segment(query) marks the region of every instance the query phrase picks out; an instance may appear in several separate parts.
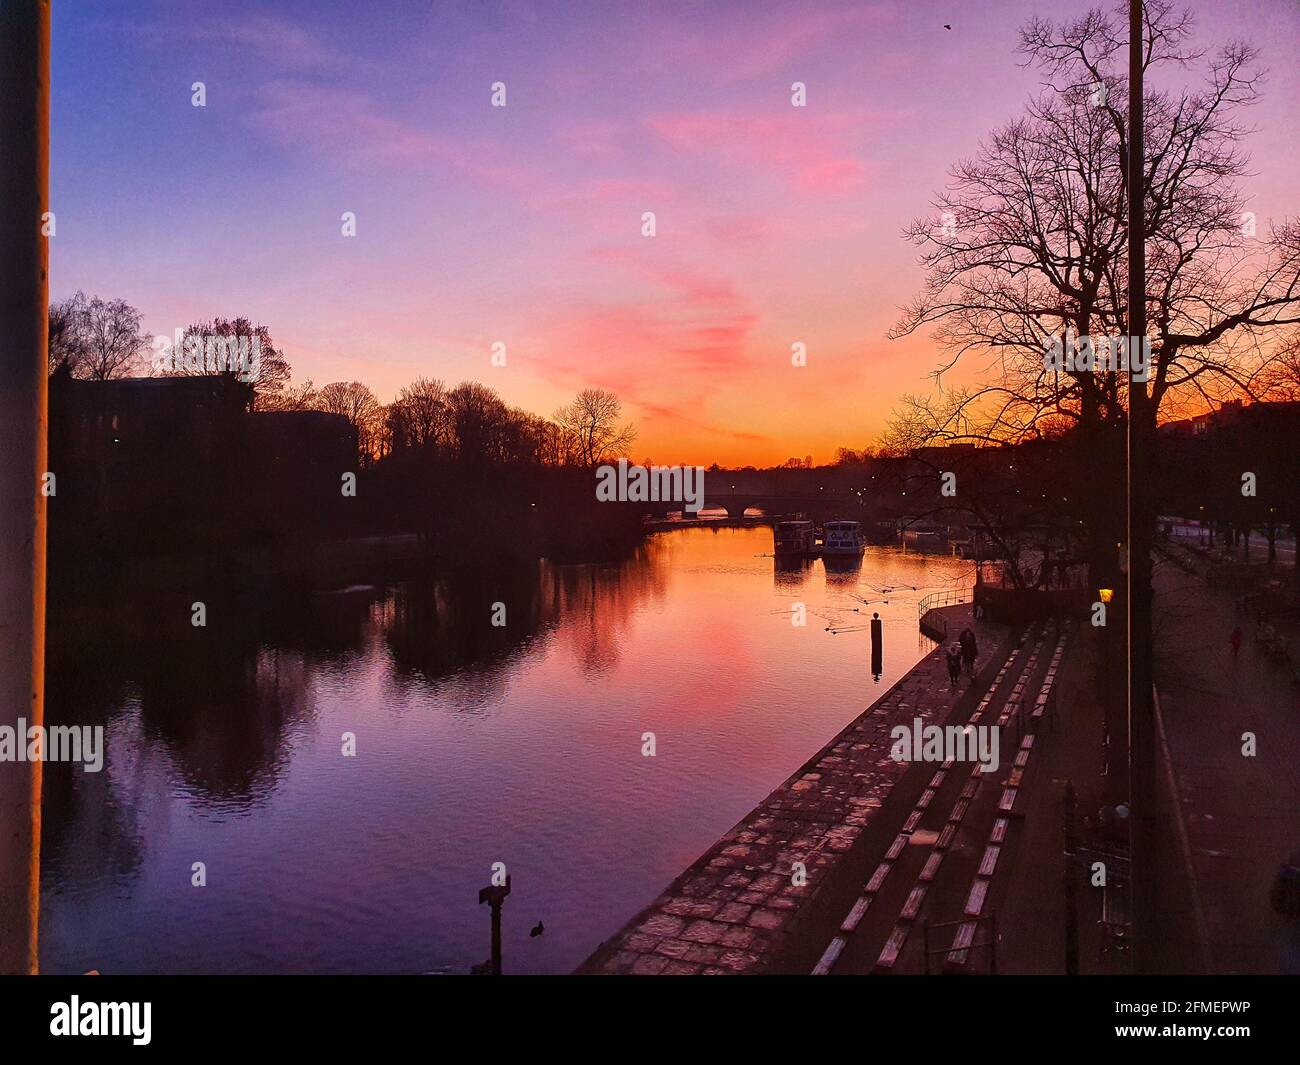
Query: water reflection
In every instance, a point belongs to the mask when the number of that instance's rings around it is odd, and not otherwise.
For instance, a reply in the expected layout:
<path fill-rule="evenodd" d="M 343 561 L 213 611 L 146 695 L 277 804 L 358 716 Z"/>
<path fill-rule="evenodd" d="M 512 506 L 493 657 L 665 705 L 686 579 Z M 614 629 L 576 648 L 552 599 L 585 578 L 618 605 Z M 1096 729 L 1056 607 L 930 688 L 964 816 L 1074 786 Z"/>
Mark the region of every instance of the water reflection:
<path fill-rule="evenodd" d="M 937 585 L 960 577 L 962 563 L 874 549 L 848 567 L 772 560 L 769 529 L 684 529 L 652 537 L 636 555 L 617 565 L 480 564 L 383 587 L 360 584 L 325 592 L 239 595 L 206 589 L 207 626 L 190 625 L 192 594 L 121 594 L 52 604 L 48 660 L 50 722 L 106 725 L 106 769 L 99 775 L 60 765 L 47 766 L 41 954 L 49 971 L 462 971 L 485 956 L 486 922 L 475 903 L 492 861 L 508 862 L 515 890 L 504 911 L 507 971 L 566 971 L 871 700 L 865 632 L 830 638 L 821 624 L 792 627 L 788 607 L 800 600 L 819 616 L 857 618 L 853 592 L 887 584 Z M 878 608 L 893 637 L 872 670 L 890 684 L 927 647 L 916 635 L 915 593 Z M 203 860 L 209 887 L 191 887 L 190 868 Z M 640 755 L 645 731 L 657 733 L 657 757 Z M 356 758 L 341 754 L 343 732 L 356 735 Z M 542 918 L 547 935 L 530 939 L 526 930 Z"/>
<path fill-rule="evenodd" d="M 826 575 L 827 584 L 848 588 L 856 586 L 859 582 L 862 568 L 863 556 L 853 555 L 832 555 L 823 557 L 822 562 Z"/>
<path fill-rule="evenodd" d="M 797 556 L 773 556 L 773 577 L 775 586 L 793 588 L 805 584 L 809 579 L 816 564 L 814 560 L 810 558 Z"/>

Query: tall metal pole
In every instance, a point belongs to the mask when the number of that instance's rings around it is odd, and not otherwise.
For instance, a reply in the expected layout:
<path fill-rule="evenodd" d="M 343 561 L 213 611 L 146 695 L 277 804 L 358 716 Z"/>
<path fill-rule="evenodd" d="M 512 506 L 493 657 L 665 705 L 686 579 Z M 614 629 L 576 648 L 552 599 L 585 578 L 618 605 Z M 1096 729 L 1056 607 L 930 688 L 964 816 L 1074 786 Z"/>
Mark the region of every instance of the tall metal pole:
<path fill-rule="evenodd" d="M 48 198 L 50 0 L 0 0 L 0 725 L 15 729 L 15 745 L 27 746 L 26 726 L 43 724 L 46 506 L 39 484 L 46 469 L 48 248 L 42 229 Z M 41 762 L 0 761 L 0 974 L 37 972 Z"/>
<path fill-rule="evenodd" d="M 491 945 L 490 974 L 497 976 L 502 975 L 501 922 L 501 906 L 511 890 L 511 877 L 507 875 L 504 885 L 491 885 L 480 890 L 479 903 L 489 902 L 491 912 Z"/>
<path fill-rule="evenodd" d="M 1076 798 L 1072 780 L 1067 780 L 1062 806 L 1064 825 L 1064 856 L 1063 879 L 1065 895 L 1065 974 L 1077 976 L 1079 955 L 1078 932 L 1078 905 L 1077 901 L 1078 871 L 1077 841 L 1075 832 Z"/>
<path fill-rule="evenodd" d="M 1154 444 L 1154 419 L 1145 382 L 1135 381 L 1131 368 L 1128 375 L 1127 462 L 1127 625 L 1130 845 L 1135 967 L 1139 973 L 1155 971 L 1154 949 L 1156 942 L 1153 869 L 1155 835 L 1155 743 L 1151 696 L 1153 678 L 1151 553 L 1154 516 L 1148 496 L 1150 451 Z M 1147 330 L 1145 302 L 1144 23 L 1142 0 L 1130 0 L 1128 161 L 1129 211 L 1128 248 L 1128 328 L 1131 361 Z"/>

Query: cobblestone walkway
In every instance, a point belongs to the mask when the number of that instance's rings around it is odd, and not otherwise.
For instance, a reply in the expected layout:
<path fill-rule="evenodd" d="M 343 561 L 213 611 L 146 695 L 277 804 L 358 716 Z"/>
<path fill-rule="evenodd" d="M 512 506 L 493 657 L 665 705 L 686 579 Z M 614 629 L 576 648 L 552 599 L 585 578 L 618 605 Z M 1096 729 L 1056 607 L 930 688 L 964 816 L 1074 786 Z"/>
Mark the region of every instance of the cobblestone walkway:
<path fill-rule="evenodd" d="M 964 678 L 957 688 L 950 687 L 942 649 L 936 649 L 719 840 L 654 901 L 592 955 L 578 971 L 612 974 L 720 974 L 758 972 L 779 948 L 795 916 L 814 899 L 830 872 L 852 847 L 908 767 L 889 758 L 891 728 L 919 717 L 926 723 L 943 723 L 970 684 Z M 951 633 L 972 625 L 984 652 L 978 665 L 981 678 L 991 677 L 989 653 L 1006 642 L 1006 628 L 972 620 L 969 605 L 943 608 Z M 806 884 L 796 884 L 796 862 L 806 868 Z"/>

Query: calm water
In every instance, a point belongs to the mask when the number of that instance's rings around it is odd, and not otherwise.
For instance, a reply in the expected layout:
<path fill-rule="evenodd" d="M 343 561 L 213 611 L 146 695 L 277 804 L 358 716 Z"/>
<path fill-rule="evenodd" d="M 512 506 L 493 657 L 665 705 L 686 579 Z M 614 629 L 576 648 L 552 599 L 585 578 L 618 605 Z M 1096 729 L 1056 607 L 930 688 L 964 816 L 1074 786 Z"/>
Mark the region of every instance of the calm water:
<path fill-rule="evenodd" d="M 46 972 L 464 972 L 488 955 L 488 911 L 476 901 L 494 862 L 504 862 L 514 879 L 503 922 L 506 971 L 561 972 L 571 969 L 931 647 L 917 632 L 917 601 L 925 592 L 960 585 L 969 563 L 872 547 L 861 565 L 829 573 L 822 562 L 777 569 L 767 528 L 678 530 L 653 536 L 638 556 L 622 564 L 459 571 L 433 583 L 347 589 L 280 602 L 208 600 L 208 628 L 190 626 L 189 595 L 56 613 L 51 623 L 49 720 L 104 724 L 108 761 L 102 774 L 48 766 L 43 873 L 42 954 Z M 885 620 L 884 675 L 872 683 L 867 632 L 827 633 L 826 624 L 865 625 L 852 594 L 881 599 L 871 587 L 916 585 L 875 606 Z M 341 756 L 342 733 L 356 733 L 357 757 Z M 191 887 L 191 866 L 206 863 L 207 887 Z M 491 626 L 492 602 L 506 603 L 506 627 Z M 790 624 L 795 601 L 809 608 L 807 627 Z M 657 757 L 641 756 L 644 732 L 656 736 Z"/>

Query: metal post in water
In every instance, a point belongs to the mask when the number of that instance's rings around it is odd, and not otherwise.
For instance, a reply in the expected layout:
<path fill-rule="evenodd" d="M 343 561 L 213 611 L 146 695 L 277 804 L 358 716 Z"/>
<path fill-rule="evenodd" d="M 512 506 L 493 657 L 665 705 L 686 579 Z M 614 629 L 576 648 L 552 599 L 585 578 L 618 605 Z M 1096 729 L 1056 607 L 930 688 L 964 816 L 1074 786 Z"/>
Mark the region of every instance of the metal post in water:
<path fill-rule="evenodd" d="M 511 877 L 507 875 L 505 884 L 500 886 L 491 885 L 480 890 L 478 903 L 489 902 L 491 910 L 491 975 L 498 976 L 502 974 L 501 930 L 501 906 L 511 890 Z"/>
<path fill-rule="evenodd" d="M 874 680 L 878 682 L 883 671 L 883 625 L 878 613 L 874 611 L 870 624 L 871 654 L 871 668 Z"/>

